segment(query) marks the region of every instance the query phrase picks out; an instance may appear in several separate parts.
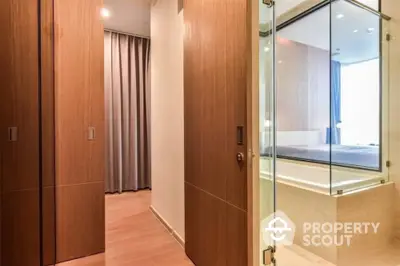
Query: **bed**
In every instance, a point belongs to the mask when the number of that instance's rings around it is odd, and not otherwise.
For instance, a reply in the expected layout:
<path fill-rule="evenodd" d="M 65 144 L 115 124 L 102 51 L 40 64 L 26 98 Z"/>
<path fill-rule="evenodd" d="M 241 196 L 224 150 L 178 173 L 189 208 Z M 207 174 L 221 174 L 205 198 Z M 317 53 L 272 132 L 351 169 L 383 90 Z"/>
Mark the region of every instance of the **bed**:
<path fill-rule="evenodd" d="M 278 145 L 276 151 L 278 158 L 292 159 L 317 162 L 322 163 L 329 163 L 332 155 L 332 164 L 337 165 L 369 169 L 374 170 L 380 170 L 380 151 L 379 146 L 360 146 L 338 145 L 332 145 L 332 147 L 328 144 L 322 144 L 318 145 Z M 261 147 L 261 156 L 270 156 L 272 150 L 271 147 Z M 330 155 L 330 148 L 332 149 Z"/>

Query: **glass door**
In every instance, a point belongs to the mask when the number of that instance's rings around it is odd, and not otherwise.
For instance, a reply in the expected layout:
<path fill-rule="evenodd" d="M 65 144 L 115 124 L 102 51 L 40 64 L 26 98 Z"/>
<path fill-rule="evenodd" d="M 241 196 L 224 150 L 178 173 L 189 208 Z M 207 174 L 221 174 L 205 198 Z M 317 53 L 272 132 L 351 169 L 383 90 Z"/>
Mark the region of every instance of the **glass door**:
<path fill-rule="evenodd" d="M 259 166 L 256 179 L 259 184 L 257 193 L 259 193 L 259 213 L 260 229 L 259 246 L 260 248 L 259 265 L 275 265 L 275 260 L 274 256 L 275 250 L 275 213 L 275 141 L 276 121 L 275 112 L 275 33 L 276 26 L 275 23 L 275 1 L 259 0 L 259 30 L 258 34 L 259 42 L 259 86 L 258 93 L 259 97 L 258 132 L 259 133 L 258 144 L 259 155 L 258 160 Z"/>
<path fill-rule="evenodd" d="M 325 265 L 330 266 L 365 265 L 374 260 L 379 261 L 378 265 L 383 265 L 382 261 L 399 261 L 392 255 L 400 249 L 389 241 L 394 235 L 392 226 L 394 209 L 390 204 L 393 190 L 388 174 L 394 171 L 389 157 L 392 137 L 393 123 L 389 94 L 393 92 L 389 86 L 393 55 L 390 17 L 379 12 L 384 1 L 328 0 L 315 1 L 297 0 L 281 0 L 273 1 L 259 0 L 258 69 L 259 78 L 258 97 L 258 153 L 255 178 L 257 185 L 259 228 L 258 265 L 277 265 L 281 266 L 304 265 Z M 380 255 L 373 258 L 371 250 L 379 251 Z M 362 230 L 358 229 L 361 224 L 369 224 Z"/>

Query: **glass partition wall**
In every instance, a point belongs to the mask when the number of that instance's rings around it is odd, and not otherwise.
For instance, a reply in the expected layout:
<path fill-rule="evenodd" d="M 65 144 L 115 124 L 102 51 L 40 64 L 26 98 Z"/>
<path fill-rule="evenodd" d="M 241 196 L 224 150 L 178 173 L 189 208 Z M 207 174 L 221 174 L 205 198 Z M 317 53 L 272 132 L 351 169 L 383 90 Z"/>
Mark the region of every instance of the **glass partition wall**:
<path fill-rule="evenodd" d="M 310 186 L 325 193 L 335 194 L 363 186 L 388 180 L 387 167 L 389 163 L 387 133 L 387 106 L 384 102 L 388 94 L 387 52 L 389 43 L 386 39 L 389 32 L 389 22 L 375 14 L 348 1 L 322 1 L 308 8 L 299 1 L 298 6 L 292 6 L 295 1 L 283 0 L 276 2 L 275 7 L 268 11 L 263 3 L 260 9 L 260 136 L 261 173 L 269 176 L 270 160 L 276 155 L 276 168 L 277 178 L 284 178 L 299 185 Z M 273 36 L 271 28 L 272 22 L 265 22 L 265 17 L 272 14 L 272 9 L 276 9 L 277 17 L 276 36 Z M 365 2 L 374 8 L 379 6 L 379 0 Z M 276 129 L 276 145 L 272 145 L 274 129 Z M 308 174 L 318 170 L 318 177 Z M 276 126 L 272 123 L 276 117 Z M 277 91 L 274 95 L 273 85 Z"/>
<path fill-rule="evenodd" d="M 380 13 L 380 0 L 353 1 L 349 0 L 327 0 L 323 1 L 289 0 L 272 1 L 260 0 L 259 57 L 259 133 L 260 155 L 259 161 L 260 203 L 260 265 L 275 265 L 272 253 L 276 251 L 279 265 L 314 265 L 309 261 L 326 261 L 326 265 L 337 265 L 329 255 L 320 257 L 319 251 L 315 253 L 291 247 L 276 250 L 276 235 L 284 233 L 290 238 L 290 244 L 299 242 L 299 234 L 290 231 L 291 226 L 304 223 L 310 216 L 320 220 L 337 214 L 337 206 L 330 203 L 329 198 L 387 182 L 389 178 L 387 169 L 390 164 L 388 153 L 388 80 L 390 19 Z M 289 221 L 283 229 L 277 225 L 284 220 Z"/>
<path fill-rule="evenodd" d="M 273 148 L 275 147 L 274 124 L 276 119 L 274 115 L 275 101 L 275 44 L 275 9 L 272 1 L 259 0 L 260 35 L 259 44 L 259 121 L 260 155 L 259 169 L 260 169 L 259 181 L 260 209 L 260 219 L 261 223 L 260 230 L 260 265 L 273 263 L 272 254 L 267 259 L 262 253 L 267 250 L 271 254 L 275 246 L 274 240 L 268 237 L 268 232 L 265 232 L 265 228 L 269 227 L 267 217 L 274 214 L 275 210 L 275 187 L 276 183 L 275 176 L 275 153 Z"/>
<path fill-rule="evenodd" d="M 389 21 L 381 18 L 378 14 L 373 12 L 374 9 L 379 10 L 380 4 L 379 0 L 367 1 L 372 11 L 350 1 L 336 1 L 330 5 L 330 60 L 331 64 L 330 75 L 330 141 L 329 145 L 331 168 L 331 179 L 330 194 L 339 194 L 351 190 L 388 181 L 388 173 L 387 169 L 389 165 L 388 150 L 388 121 L 386 117 L 388 113 L 388 68 L 389 60 L 388 55 L 389 47 Z"/>

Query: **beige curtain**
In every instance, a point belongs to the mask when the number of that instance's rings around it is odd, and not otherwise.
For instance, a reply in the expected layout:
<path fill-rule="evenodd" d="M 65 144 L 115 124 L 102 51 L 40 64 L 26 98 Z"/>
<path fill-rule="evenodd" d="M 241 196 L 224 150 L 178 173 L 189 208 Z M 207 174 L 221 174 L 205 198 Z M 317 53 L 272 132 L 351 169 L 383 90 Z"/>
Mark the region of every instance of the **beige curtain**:
<path fill-rule="evenodd" d="M 150 172 L 150 86 L 149 82 L 150 78 L 149 72 L 150 40 L 106 31 L 105 36 L 105 83 L 107 160 L 106 192 L 111 193 L 143 189 L 151 187 Z"/>

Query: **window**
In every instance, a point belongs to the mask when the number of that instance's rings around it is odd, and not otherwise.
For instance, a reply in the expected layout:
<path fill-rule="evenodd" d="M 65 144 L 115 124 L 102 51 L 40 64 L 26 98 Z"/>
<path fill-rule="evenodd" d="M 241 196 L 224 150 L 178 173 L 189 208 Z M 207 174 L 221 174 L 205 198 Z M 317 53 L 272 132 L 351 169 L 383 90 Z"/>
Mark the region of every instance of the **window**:
<path fill-rule="evenodd" d="M 308 161 L 319 163 L 331 163 L 335 165 L 373 170 L 381 170 L 381 97 L 380 20 L 377 16 L 344 1 L 337 1 L 329 9 L 329 5 L 318 9 L 296 21 L 278 29 L 276 51 L 276 89 L 277 145 L 276 150 L 278 158 Z M 269 133 L 272 119 L 267 111 L 263 116 L 262 142 L 261 153 L 270 154 L 270 138 Z M 269 110 L 270 100 L 266 92 L 265 99 L 261 104 L 260 111 Z M 371 0 L 367 3 L 374 7 L 378 6 L 378 0 Z M 260 83 L 264 84 L 267 77 L 262 76 Z M 265 48 L 266 54 L 270 50 Z"/>

